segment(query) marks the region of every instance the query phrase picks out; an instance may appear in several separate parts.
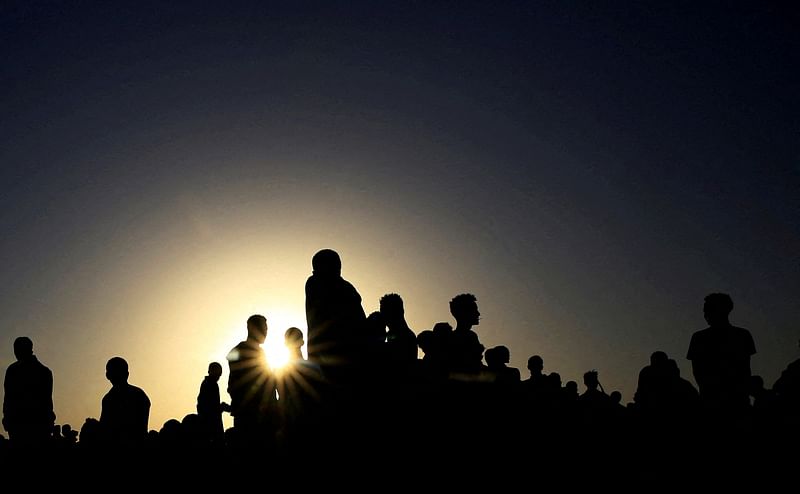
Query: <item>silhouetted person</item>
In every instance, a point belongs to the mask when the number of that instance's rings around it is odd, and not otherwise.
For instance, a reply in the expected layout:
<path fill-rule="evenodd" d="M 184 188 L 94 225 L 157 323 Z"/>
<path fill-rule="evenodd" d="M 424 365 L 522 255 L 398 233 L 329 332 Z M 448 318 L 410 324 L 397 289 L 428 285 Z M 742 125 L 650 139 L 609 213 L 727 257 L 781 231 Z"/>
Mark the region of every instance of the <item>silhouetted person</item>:
<path fill-rule="evenodd" d="M 86 418 L 80 430 L 79 437 L 79 448 L 86 453 L 97 453 L 100 449 L 102 438 L 102 426 L 98 420 L 90 417 L 91 418 Z"/>
<path fill-rule="evenodd" d="M 366 315 L 361 304 L 361 296 L 353 286 L 341 277 L 341 261 L 338 253 L 328 248 L 316 253 L 312 259 L 313 274 L 308 278 L 305 287 L 305 304 L 308 329 L 308 359 L 321 366 L 322 371 L 327 378 L 335 381 L 348 376 L 365 342 L 365 332 Z"/>
<path fill-rule="evenodd" d="M 494 373 L 494 382 L 498 384 L 509 386 L 520 382 L 520 373 L 518 369 L 507 365 L 510 361 L 510 351 L 506 346 L 501 345 L 488 349 L 485 353 L 486 364 L 490 372 Z"/>
<path fill-rule="evenodd" d="M 537 355 L 532 355 L 527 362 L 527 368 L 530 373 L 530 377 L 524 381 L 524 386 L 525 392 L 531 400 L 535 400 L 539 398 L 544 391 L 546 377 L 543 373 L 543 360 L 541 356 Z"/>
<path fill-rule="evenodd" d="M 637 389 L 634 395 L 634 401 L 642 412 L 646 414 L 652 413 L 664 408 L 666 400 L 665 394 L 669 384 L 668 375 L 669 377 L 668 356 L 664 351 L 654 351 L 650 357 L 650 364 L 641 369 L 639 376 Z"/>
<path fill-rule="evenodd" d="M 397 293 L 391 293 L 383 296 L 380 300 L 380 312 L 383 316 L 388 328 L 386 335 L 386 355 L 392 367 L 396 370 L 406 369 L 417 361 L 417 348 L 416 335 L 409 327 L 404 317 L 404 307 L 402 298 Z"/>
<path fill-rule="evenodd" d="M 148 430 L 149 413 L 151 404 L 149 399 L 143 390 L 128 383 L 129 371 L 128 364 L 122 357 L 113 357 L 106 363 L 106 378 L 111 382 L 112 387 L 102 399 L 102 407 L 100 423 L 104 439 L 114 446 L 129 447 L 139 447 L 144 443 Z"/>
<path fill-rule="evenodd" d="M 73 445 L 77 444 L 78 435 L 78 431 L 72 429 L 71 424 L 64 424 L 62 427 L 62 435 L 65 442 L 69 445 Z"/>
<path fill-rule="evenodd" d="M 52 372 L 33 355 L 33 342 L 28 337 L 17 337 L 14 342 L 14 353 L 17 360 L 8 367 L 5 376 L 5 393 L 3 407 L 3 426 L 8 432 L 11 443 L 24 448 L 40 446 L 47 442 L 52 431 L 55 419 L 52 399 L 53 381 Z"/>
<path fill-rule="evenodd" d="M 800 358 L 796 360 L 788 364 L 774 384 L 773 388 L 782 407 L 791 419 L 800 415 Z"/>
<path fill-rule="evenodd" d="M 450 311 L 456 321 L 456 327 L 450 336 L 448 344 L 448 351 L 451 362 L 451 370 L 458 372 L 474 373 L 480 371 L 482 367 L 482 358 L 484 347 L 480 342 L 477 333 L 473 332 L 472 327 L 479 324 L 480 318 L 476 298 L 473 294 L 464 293 L 456 296 L 450 302 Z"/>
<path fill-rule="evenodd" d="M 751 374 L 750 358 L 756 351 L 752 336 L 748 330 L 730 325 L 729 315 L 733 308 L 733 303 L 729 295 L 721 293 L 713 293 L 705 297 L 704 316 L 710 327 L 693 333 L 686 358 L 691 360 L 694 376 L 699 388 L 700 396 L 707 409 L 716 411 L 725 410 L 742 413 L 746 411 L 749 405 L 749 382 Z"/>
<path fill-rule="evenodd" d="M 208 367 L 208 374 L 201 383 L 200 390 L 197 399 L 197 404 L 196 409 L 206 438 L 217 445 L 222 444 L 224 437 L 224 428 L 222 420 L 222 413 L 226 411 L 230 412 L 230 406 L 226 403 L 220 401 L 220 394 L 218 382 L 222 374 L 222 366 L 217 362 L 211 362 Z"/>
<path fill-rule="evenodd" d="M 430 339 L 430 344 L 423 341 L 421 345 L 418 338 L 417 345 L 425 354 L 424 358 L 429 364 L 433 364 L 439 372 L 444 372 L 445 378 L 449 372 L 450 358 L 449 354 L 450 348 L 450 338 L 453 333 L 453 326 L 448 322 L 443 321 L 435 323 L 431 331 L 434 337 L 425 337 Z"/>
<path fill-rule="evenodd" d="M 750 379 L 750 387 L 749 392 L 753 399 L 752 411 L 754 423 L 758 431 L 767 430 L 773 428 L 777 429 L 776 424 L 780 420 L 779 413 L 779 404 L 777 394 L 772 390 L 765 388 L 763 377 L 754 374 Z"/>
<path fill-rule="evenodd" d="M 604 391 L 599 381 L 597 371 L 594 370 L 584 373 L 584 383 L 586 390 L 578 399 L 578 403 L 581 409 L 583 419 L 585 425 L 607 425 L 611 403 L 609 397 Z"/>
<path fill-rule="evenodd" d="M 373 373 L 382 378 L 382 371 L 385 365 L 386 345 L 386 322 L 384 316 L 378 311 L 374 311 L 367 316 L 365 324 L 365 329 L 364 362 L 368 372 Z"/>
<path fill-rule="evenodd" d="M 302 353 L 304 338 L 302 330 L 296 327 L 289 327 L 284 334 L 284 344 L 288 351 L 289 357 L 288 361 L 279 372 L 278 378 L 279 404 L 283 419 L 282 424 L 281 436 L 290 451 L 298 452 L 305 446 L 309 436 L 314 433 L 317 418 L 315 414 L 320 405 L 317 389 L 322 377 L 319 367 L 314 363 L 307 360 Z"/>
<path fill-rule="evenodd" d="M 266 318 L 261 315 L 253 315 L 247 319 L 247 339 L 236 345 L 229 353 L 227 357 L 229 368 L 228 392 L 231 398 L 231 414 L 234 419 L 234 426 L 240 447 L 261 446 L 271 442 L 275 418 L 276 390 L 277 384 L 276 379 L 269 367 L 262 347 L 267 335 L 268 328 Z"/>

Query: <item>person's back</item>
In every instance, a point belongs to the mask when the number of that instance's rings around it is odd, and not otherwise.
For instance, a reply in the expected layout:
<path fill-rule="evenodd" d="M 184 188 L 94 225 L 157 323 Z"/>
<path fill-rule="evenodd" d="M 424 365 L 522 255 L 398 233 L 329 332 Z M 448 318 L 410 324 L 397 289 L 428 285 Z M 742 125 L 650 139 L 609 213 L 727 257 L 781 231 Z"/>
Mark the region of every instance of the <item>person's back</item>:
<path fill-rule="evenodd" d="M 197 413 L 200 419 L 206 438 L 214 442 L 221 442 L 224 434 L 224 429 L 222 419 L 222 412 L 231 410 L 228 404 L 220 401 L 220 395 L 218 383 L 220 377 L 222 373 L 222 366 L 216 362 L 211 362 L 208 367 L 208 374 L 201 383 L 200 390 L 197 399 Z"/>
<path fill-rule="evenodd" d="M 391 293 L 383 296 L 380 300 L 380 311 L 384 318 L 388 329 L 386 333 L 386 357 L 395 372 L 405 371 L 417 361 L 417 343 L 415 333 L 409 328 L 404 316 L 404 307 L 402 298 L 397 294 Z"/>
<path fill-rule="evenodd" d="M 358 337 L 364 333 L 366 315 L 361 304 L 361 297 L 353 285 L 341 277 L 341 260 L 335 251 L 325 249 L 316 253 L 312 260 L 313 274 L 308 279 L 305 286 L 305 302 L 308 331 L 308 358 L 321 366 L 328 377 L 332 377 L 328 369 L 350 365 L 357 356 L 360 344 Z"/>
<path fill-rule="evenodd" d="M 276 400 L 276 380 L 267 364 L 261 344 L 265 341 L 268 329 L 266 319 L 260 315 L 253 315 L 247 321 L 248 337 L 231 350 L 227 357 L 229 368 L 228 392 L 231 398 L 230 411 L 234 419 L 234 426 L 241 440 L 251 445 L 271 440 L 273 431 L 270 422 L 274 420 L 273 414 Z"/>
<path fill-rule="evenodd" d="M 485 355 L 485 360 L 489 371 L 493 374 L 494 382 L 501 385 L 508 386 L 521 382 L 521 377 L 518 369 L 507 365 L 510 360 L 510 351 L 506 346 L 500 345 L 486 350 Z"/>
<path fill-rule="evenodd" d="M 19 337 L 14 342 L 14 351 L 17 361 L 11 364 L 6 371 L 4 387 L 5 391 L 3 407 L 3 425 L 8 432 L 12 442 L 25 446 L 39 446 L 51 435 L 55 418 L 52 399 L 53 380 L 52 372 L 33 355 L 33 343 L 28 337 Z"/>
<path fill-rule="evenodd" d="M 704 316 L 709 324 L 708 328 L 695 332 L 692 337 L 686 359 L 691 360 L 695 379 L 698 385 L 701 398 L 706 405 L 713 408 L 736 409 L 743 409 L 749 406 L 749 380 L 751 375 L 750 358 L 756 351 L 752 336 L 748 330 L 731 325 L 727 318 L 734 304 L 728 295 L 715 293 L 705 297 Z"/>
<path fill-rule="evenodd" d="M 104 439 L 113 445 L 130 447 L 141 445 L 144 441 L 148 432 L 149 412 L 151 404 L 149 399 L 143 390 L 127 382 L 129 374 L 127 362 L 120 357 L 114 357 L 107 362 L 106 369 L 106 377 L 112 383 L 112 387 L 102 399 L 102 408 L 100 422 Z"/>

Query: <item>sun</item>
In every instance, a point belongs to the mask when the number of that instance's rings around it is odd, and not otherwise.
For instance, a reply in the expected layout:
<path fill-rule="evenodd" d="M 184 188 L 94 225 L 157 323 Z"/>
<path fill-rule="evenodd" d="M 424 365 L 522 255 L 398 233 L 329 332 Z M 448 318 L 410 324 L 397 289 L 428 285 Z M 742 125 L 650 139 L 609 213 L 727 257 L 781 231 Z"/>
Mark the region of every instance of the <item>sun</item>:
<path fill-rule="evenodd" d="M 305 328 L 305 315 L 301 312 L 278 308 L 257 310 L 251 312 L 263 314 L 267 319 L 268 332 L 265 342 L 261 345 L 264 351 L 264 359 L 268 368 L 274 372 L 279 372 L 290 361 L 290 354 L 284 343 L 284 335 L 287 329 L 291 327 L 300 328 L 305 338 L 307 332 Z M 225 349 L 223 355 L 228 355 L 230 348 L 240 341 L 243 331 L 238 322 L 230 332 L 231 338 L 221 347 Z M 306 348 L 305 343 L 301 350 L 306 356 Z"/>
<path fill-rule="evenodd" d="M 290 358 L 289 352 L 284 343 L 284 334 L 287 329 L 291 327 L 300 327 L 304 326 L 305 319 L 304 315 L 294 313 L 290 311 L 278 309 L 274 309 L 265 313 L 265 317 L 267 318 L 268 330 L 266 341 L 262 346 L 264 350 L 267 363 L 270 368 L 274 371 L 278 371 L 288 363 Z M 307 331 L 303 330 L 304 336 Z M 302 350 L 305 352 L 305 345 Z"/>
<path fill-rule="evenodd" d="M 274 342 L 267 341 L 261 346 L 264 350 L 267 365 L 274 371 L 280 371 L 289 361 L 289 353 L 287 348 L 283 344 L 283 342 Z"/>

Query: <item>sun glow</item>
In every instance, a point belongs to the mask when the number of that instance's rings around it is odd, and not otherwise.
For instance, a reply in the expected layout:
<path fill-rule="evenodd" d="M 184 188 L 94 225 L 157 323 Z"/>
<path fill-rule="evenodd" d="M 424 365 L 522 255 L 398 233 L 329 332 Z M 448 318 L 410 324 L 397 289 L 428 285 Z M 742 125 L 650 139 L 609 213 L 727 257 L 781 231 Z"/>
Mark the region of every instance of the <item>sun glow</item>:
<path fill-rule="evenodd" d="M 278 371 L 288 363 L 289 359 L 289 353 L 287 348 L 283 344 L 283 342 L 270 342 L 268 341 L 262 346 L 264 350 L 267 364 L 273 371 Z"/>
<path fill-rule="evenodd" d="M 267 363 L 271 369 L 276 371 L 280 369 L 288 363 L 290 357 L 289 352 L 284 343 L 284 334 L 289 327 L 298 327 L 306 334 L 304 327 L 305 319 L 304 315 L 299 314 L 289 311 L 278 309 L 274 309 L 263 313 L 267 319 L 268 331 L 266 341 L 262 346 L 264 350 Z M 305 344 L 302 349 L 305 355 Z"/>

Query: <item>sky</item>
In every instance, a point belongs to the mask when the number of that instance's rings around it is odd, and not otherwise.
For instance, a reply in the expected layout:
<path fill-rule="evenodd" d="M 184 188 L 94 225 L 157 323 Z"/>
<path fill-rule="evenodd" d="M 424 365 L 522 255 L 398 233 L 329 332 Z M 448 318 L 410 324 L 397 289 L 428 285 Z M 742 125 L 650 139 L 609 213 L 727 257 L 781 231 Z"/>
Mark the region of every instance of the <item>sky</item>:
<path fill-rule="evenodd" d="M 130 363 L 130 382 L 144 389 L 152 401 L 150 429 L 194 411 L 198 390 L 210 361 L 224 362 L 228 350 L 246 336 L 245 321 L 250 314 L 265 314 L 274 341 L 291 325 L 305 330 L 304 285 L 316 250 L 337 249 L 343 261 L 342 275 L 359 290 L 367 313 L 377 309 L 380 296 L 394 291 L 404 297 L 407 321 L 417 333 L 451 317 L 447 302 L 458 293 L 475 293 L 483 319 L 475 329 L 486 348 L 505 344 L 525 379 L 527 358 L 537 353 L 566 383 L 595 368 L 606 391 L 619 390 L 631 401 L 639 372 L 655 349 L 667 352 L 691 381 L 686 352 L 692 332 L 704 328 L 702 297 L 711 292 L 728 292 L 736 304 L 730 321 L 751 331 L 758 349 L 751 366 L 770 386 L 789 362 L 800 356 L 800 76 L 800 16 L 796 7 L 774 2 L 491 2 L 454 1 L 386 2 L 117 2 L 10 0 L 0 3 L 0 369 L 13 363 L 13 339 L 29 335 L 37 357 L 53 371 L 56 421 L 79 427 L 87 417 L 99 417 L 106 360 L 120 355 Z"/>

